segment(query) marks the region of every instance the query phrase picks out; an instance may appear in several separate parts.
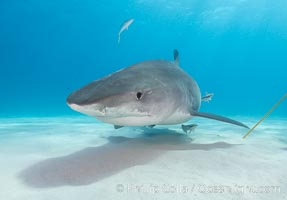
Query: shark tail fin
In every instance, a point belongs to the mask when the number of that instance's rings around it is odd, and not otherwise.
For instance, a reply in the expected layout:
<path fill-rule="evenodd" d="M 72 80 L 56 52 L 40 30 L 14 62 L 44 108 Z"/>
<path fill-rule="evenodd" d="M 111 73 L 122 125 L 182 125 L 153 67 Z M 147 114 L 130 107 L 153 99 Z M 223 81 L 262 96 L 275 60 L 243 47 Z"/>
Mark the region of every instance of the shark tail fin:
<path fill-rule="evenodd" d="M 179 64 L 179 53 L 177 49 L 174 49 L 173 53 L 174 57 L 174 61 L 178 66 Z"/>
<path fill-rule="evenodd" d="M 193 111 L 192 111 L 189 113 L 193 116 L 201 117 L 206 118 L 207 118 L 220 121 L 232 124 L 246 128 L 248 128 L 248 129 L 250 128 L 246 125 L 242 123 L 229 118 L 213 114 L 209 113 Z"/>
<path fill-rule="evenodd" d="M 118 44 L 120 44 L 121 36 L 119 33 L 118 38 Z"/>

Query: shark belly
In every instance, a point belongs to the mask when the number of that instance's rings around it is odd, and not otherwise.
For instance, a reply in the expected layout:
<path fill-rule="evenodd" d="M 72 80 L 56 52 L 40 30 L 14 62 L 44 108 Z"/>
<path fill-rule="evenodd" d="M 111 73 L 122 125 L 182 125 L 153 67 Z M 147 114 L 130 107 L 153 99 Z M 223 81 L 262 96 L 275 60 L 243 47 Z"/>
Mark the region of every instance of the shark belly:
<path fill-rule="evenodd" d="M 96 118 L 99 120 L 104 122 L 107 123 L 115 125 L 124 126 L 147 126 L 157 124 L 160 122 L 160 119 L 159 119 L 155 117 L 145 116 L 138 118 L 140 117 L 134 117 L 130 116 L 126 117 L 119 117 L 115 118 L 105 117 L 101 117 L 97 116 Z"/>
<path fill-rule="evenodd" d="M 160 122 L 158 125 L 173 125 L 183 123 L 188 121 L 193 117 L 190 114 L 190 113 L 182 111 L 183 110 L 178 109 L 167 118 Z"/>

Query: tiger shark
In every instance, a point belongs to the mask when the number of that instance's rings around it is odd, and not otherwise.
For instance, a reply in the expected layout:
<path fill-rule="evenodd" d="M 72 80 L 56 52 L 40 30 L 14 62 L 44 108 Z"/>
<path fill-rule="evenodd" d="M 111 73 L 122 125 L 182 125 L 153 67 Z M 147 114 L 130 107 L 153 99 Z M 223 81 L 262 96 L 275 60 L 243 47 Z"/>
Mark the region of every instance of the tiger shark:
<path fill-rule="evenodd" d="M 94 117 L 103 122 L 112 124 L 117 128 L 125 126 L 148 126 L 152 127 L 156 125 L 172 125 L 185 123 L 194 117 L 202 117 L 216 120 L 247 128 L 249 127 L 242 123 L 229 118 L 209 113 L 199 111 L 201 104 L 201 93 L 197 82 L 179 66 L 179 54 L 177 50 L 174 50 L 174 61 L 158 60 L 154 60 L 141 62 L 122 69 L 100 79 L 96 80 L 77 90 L 70 94 L 67 99 L 67 103 L 72 109 L 84 114 Z M 183 125 L 182 128 L 185 132 L 188 132 L 188 128 L 193 129 L 193 125 Z"/>

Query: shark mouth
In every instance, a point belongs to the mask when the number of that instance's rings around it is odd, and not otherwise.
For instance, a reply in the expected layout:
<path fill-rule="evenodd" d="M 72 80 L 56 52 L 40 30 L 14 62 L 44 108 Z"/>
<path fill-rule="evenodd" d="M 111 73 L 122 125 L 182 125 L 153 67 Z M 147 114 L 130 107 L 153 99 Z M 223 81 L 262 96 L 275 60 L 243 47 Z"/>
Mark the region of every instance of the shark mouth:
<path fill-rule="evenodd" d="M 146 112 L 142 112 L 137 109 L 136 109 L 133 111 L 129 111 L 125 109 L 122 108 L 108 107 L 102 105 L 96 104 L 86 105 L 68 104 L 72 109 L 79 112 L 90 116 L 103 118 L 113 118 L 132 117 L 146 117 L 151 116 Z"/>

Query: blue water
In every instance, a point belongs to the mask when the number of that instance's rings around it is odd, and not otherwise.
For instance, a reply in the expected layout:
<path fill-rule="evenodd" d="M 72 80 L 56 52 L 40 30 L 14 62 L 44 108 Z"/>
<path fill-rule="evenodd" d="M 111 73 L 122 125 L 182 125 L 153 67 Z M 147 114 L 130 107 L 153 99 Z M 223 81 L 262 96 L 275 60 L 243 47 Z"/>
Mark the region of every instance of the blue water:
<path fill-rule="evenodd" d="M 153 1 L 145 0 L 98 1 L 86 0 L 79 1 L 55 0 L 1 0 L 0 5 L 0 116 L 43 116 L 80 115 L 67 107 L 65 101 L 68 94 L 87 83 L 119 69 L 144 60 L 155 59 L 162 59 L 173 60 L 172 51 L 175 47 L 180 51 L 181 66 L 193 76 L 200 86 L 202 93 L 209 92 L 215 93 L 213 101 L 209 104 L 203 104 L 202 110 L 225 115 L 256 116 L 262 116 L 287 90 L 287 11 L 287 0 L 272 1 L 264 0 L 210 0 L 206 1 L 186 0 L 179 1 L 157 0 Z M 134 22 L 127 31 L 122 34 L 121 44 L 117 45 L 117 34 L 122 23 L 129 18 L 135 18 Z M 287 103 L 285 100 L 272 115 L 287 117 Z"/>
<path fill-rule="evenodd" d="M 182 0 L 178 1 L 160 0 L 0 0 L 0 200 L 36 200 L 59 199 L 63 200 L 126 199 L 196 199 L 200 200 L 245 199 L 264 200 L 275 199 L 286 199 L 287 177 L 286 171 L 287 161 L 287 97 L 277 109 L 246 138 L 242 139 L 247 130 L 241 127 L 202 118 L 193 118 L 190 123 L 195 123 L 199 126 L 190 134 L 184 134 L 180 125 L 158 126 L 153 128 L 137 127 L 125 127 L 115 130 L 113 126 L 83 115 L 70 109 L 66 104 L 66 98 L 73 91 L 92 81 L 120 69 L 145 60 L 158 59 L 173 60 L 173 49 L 178 49 L 180 53 L 180 66 L 192 76 L 198 83 L 202 93 L 209 92 L 216 94 L 210 103 L 203 102 L 200 110 L 230 117 L 252 127 L 287 91 L 287 0 Z M 201 185 L 217 187 L 225 186 L 235 190 L 239 186 L 246 190 L 241 192 L 219 191 L 203 192 Z M 129 18 L 135 18 L 129 29 L 122 33 L 120 46 L 117 37 L 121 24 Z M 173 186 L 187 186 L 196 189 L 185 193 L 178 191 L 172 192 L 164 190 L 166 185 Z M 153 190 L 137 191 L 142 186 L 159 186 L 159 193 Z M 254 192 L 250 188 L 272 187 L 274 190 Z M 132 185 L 135 190 L 127 190 Z"/>

